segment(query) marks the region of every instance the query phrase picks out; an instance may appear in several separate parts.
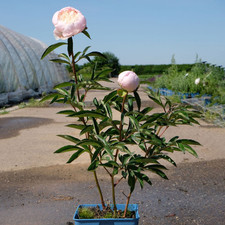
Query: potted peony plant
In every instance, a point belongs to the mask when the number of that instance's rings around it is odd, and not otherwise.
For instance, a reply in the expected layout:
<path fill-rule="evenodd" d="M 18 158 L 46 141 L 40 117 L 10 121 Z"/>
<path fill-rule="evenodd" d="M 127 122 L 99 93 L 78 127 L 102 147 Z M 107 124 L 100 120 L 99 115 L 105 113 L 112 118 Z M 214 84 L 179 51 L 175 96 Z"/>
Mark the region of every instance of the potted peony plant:
<path fill-rule="evenodd" d="M 89 80 L 83 78 L 76 70 L 75 64 L 82 59 L 86 59 L 91 62 L 91 56 L 106 57 L 98 51 L 88 52 L 89 46 L 81 52 L 74 53 L 73 46 L 73 36 L 77 34 L 82 33 L 90 39 L 86 26 L 86 20 L 80 11 L 71 7 L 66 7 L 55 13 L 52 20 L 55 27 L 54 34 L 57 39 L 67 40 L 67 42 L 59 42 L 48 47 L 41 57 L 43 58 L 56 48 L 63 45 L 67 45 L 68 54 L 63 53 L 59 55 L 58 59 L 50 60 L 57 63 L 64 63 L 72 67 L 73 74 L 73 78 L 70 82 L 66 82 L 58 85 L 54 88 L 55 92 L 44 97 L 42 101 L 51 100 L 51 104 L 55 102 L 70 105 L 72 110 L 63 110 L 58 113 L 63 114 L 74 119 L 74 123 L 67 126 L 80 131 L 80 136 L 58 135 L 72 143 L 62 147 L 54 153 L 59 153 L 74 152 L 66 163 L 70 163 L 79 158 L 80 155 L 87 154 L 90 156 L 90 164 L 87 169 L 93 173 L 100 200 L 100 204 L 92 205 L 79 205 L 75 213 L 74 218 L 76 224 L 120 224 L 133 225 L 138 224 L 139 217 L 138 212 L 138 206 L 134 204 L 130 204 L 130 200 L 138 182 L 143 189 L 144 183 L 152 184 L 148 171 L 155 173 L 164 179 L 167 179 L 165 172 L 166 167 L 162 164 L 162 160 L 166 160 L 176 167 L 176 163 L 173 160 L 167 153 L 173 153 L 174 151 L 187 152 L 197 157 L 195 150 L 191 146 L 200 144 L 196 141 L 187 139 L 180 139 L 177 135 L 167 141 L 163 134 L 168 130 L 170 126 L 195 124 L 199 123 L 194 119 L 199 117 L 199 113 L 195 111 L 188 106 L 182 105 L 173 105 L 168 98 L 164 98 L 146 89 L 146 94 L 152 102 L 153 101 L 162 108 L 162 112 L 152 113 L 152 107 L 142 107 L 142 102 L 138 92 L 139 83 L 140 83 L 138 76 L 132 71 L 125 71 L 120 74 L 118 78 L 118 82 L 121 88 L 117 90 L 112 90 L 104 96 L 103 100 L 93 98 L 93 108 L 87 108 L 85 102 L 86 97 L 91 89 L 110 90 L 102 85 L 100 81 L 110 81 L 105 75 L 111 71 L 107 70 L 96 72 L 94 65 L 92 74 Z M 112 204 L 108 205 L 105 203 L 97 172 L 99 167 L 104 168 L 106 173 L 110 178 L 110 184 L 112 195 Z M 129 191 L 125 204 L 117 204 L 116 192 L 117 186 L 121 182 L 126 182 L 129 187 Z M 139 151 L 131 152 L 130 147 L 135 145 Z M 119 115 L 119 119 L 114 116 L 115 110 Z M 103 218 L 95 218 L 95 215 L 102 215 Z"/>

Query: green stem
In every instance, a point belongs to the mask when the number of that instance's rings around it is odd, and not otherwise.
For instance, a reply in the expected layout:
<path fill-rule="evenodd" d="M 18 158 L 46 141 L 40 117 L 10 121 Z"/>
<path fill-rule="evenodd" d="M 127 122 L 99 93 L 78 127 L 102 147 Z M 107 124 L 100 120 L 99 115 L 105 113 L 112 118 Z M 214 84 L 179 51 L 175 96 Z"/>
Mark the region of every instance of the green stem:
<path fill-rule="evenodd" d="M 98 188 L 99 193 L 101 201 L 101 202 L 103 209 L 105 209 L 105 205 L 103 196 L 102 191 L 100 187 L 99 181 L 98 180 L 96 171 L 93 172 L 97 188 Z M 72 52 L 71 51 L 72 59 L 72 64 L 71 62 L 72 69 L 74 76 L 76 85 L 77 83 L 78 85 L 77 73 L 76 75 L 75 61 L 74 56 L 73 49 L 71 50 Z M 80 102 L 80 96 L 79 89 L 78 87 L 76 88 L 78 101 Z M 86 126 L 86 123 L 84 118 L 81 118 L 81 119 L 85 126 Z M 90 158 L 92 158 L 92 153 L 90 148 Z M 89 134 L 90 133 L 86 134 L 86 138 L 90 137 L 89 136 Z M 71 37 L 71 41 L 73 42 L 73 40 Z M 74 106 L 75 112 L 76 110 Z"/>
<path fill-rule="evenodd" d="M 121 117 L 119 129 L 119 141 L 122 141 L 122 128 L 123 130 L 122 115 L 124 110 L 124 106 L 125 104 L 126 98 L 128 94 L 126 94 L 123 98 L 122 106 L 121 113 Z M 117 161 L 117 157 L 119 152 L 118 148 L 115 155 L 115 163 Z"/>
<path fill-rule="evenodd" d="M 127 197 L 126 205 L 125 208 L 123 217 L 124 217 L 125 219 L 126 215 L 128 208 L 129 203 L 131 196 L 132 192 L 131 191 Z"/>
<path fill-rule="evenodd" d="M 78 84 L 77 74 L 76 73 L 75 62 L 73 50 L 72 51 L 72 63 L 71 67 L 72 65 L 72 69 L 74 76 L 76 85 L 77 84 Z M 79 88 L 76 88 L 78 100 L 80 103 L 80 99 Z M 73 42 L 73 39 L 72 40 Z"/>
<path fill-rule="evenodd" d="M 96 171 L 93 171 L 95 181 L 99 194 L 102 206 L 103 209 L 107 208 L 105 206 L 105 204 L 102 192 L 98 179 Z M 91 161 L 92 159 L 92 152 L 90 147 L 89 145 L 90 152 L 89 153 Z M 89 134 L 86 134 L 86 138 L 88 135 Z"/>
<path fill-rule="evenodd" d="M 111 177 L 112 191 L 113 204 L 114 208 L 113 206 L 114 214 L 115 219 L 117 217 L 116 213 L 117 214 L 116 200 L 115 193 L 114 178 L 113 174 Z"/>
<path fill-rule="evenodd" d="M 126 98 L 128 94 L 126 94 L 123 99 L 121 113 L 121 118 L 119 130 L 120 132 L 119 142 L 120 141 L 122 140 L 122 130 L 123 126 L 122 119 L 122 115 L 124 110 L 124 106 L 125 104 Z"/>
<path fill-rule="evenodd" d="M 100 197 L 103 210 L 106 208 L 105 205 L 103 195 L 101 190 L 100 185 L 98 181 L 97 175 L 96 171 L 92 172 L 94 173 L 95 183 L 96 181 L 96 186 L 97 186 Z"/>
<path fill-rule="evenodd" d="M 116 217 L 117 209 L 116 205 L 115 190 L 115 186 L 116 186 L 114 182 L 114 175 L 111 176 L 112 190 L 112 194 L 114 209 L 113 207 L 114 211 L 114 217 Z M 122 128 L 123 130 L 122 115 L 124 110 L 124 106 L 125 104 L 126 98 L 128 94 L 126 94 L 123 98 L 121 113 L 121 118 L 119 130 L 119 141 L 122 141 Z M 114 159 L 115 163 L 117 161 L 118 153 L 119 153 L 119 149 L 117 149 Z"/>

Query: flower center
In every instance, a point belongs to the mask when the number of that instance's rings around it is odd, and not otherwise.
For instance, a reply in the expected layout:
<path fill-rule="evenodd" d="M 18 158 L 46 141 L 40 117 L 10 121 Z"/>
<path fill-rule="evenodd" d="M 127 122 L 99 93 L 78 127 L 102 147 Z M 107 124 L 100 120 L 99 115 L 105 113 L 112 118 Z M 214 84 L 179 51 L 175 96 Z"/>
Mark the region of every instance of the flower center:
<path fill-rule="evenodd" d="M 75 22 L 76 20 L 76 16 L 77 18 L 78 12 L 76 10 L 72 9 L 66 9 L 62 11 L 58 14 L 58 19 L 68 24 L 71 23 Z"/>

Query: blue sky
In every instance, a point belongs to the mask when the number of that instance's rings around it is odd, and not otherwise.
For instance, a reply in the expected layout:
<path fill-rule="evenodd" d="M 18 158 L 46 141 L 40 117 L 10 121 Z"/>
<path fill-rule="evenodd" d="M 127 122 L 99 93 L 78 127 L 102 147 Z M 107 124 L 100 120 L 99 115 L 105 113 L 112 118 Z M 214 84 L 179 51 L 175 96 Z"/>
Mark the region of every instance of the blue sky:
<path fill-rule="evenodd" d="M 39 39 L 48 45 L 58 42 L 54 39 L 53 32 L 54 28 L 51 21 L 54 12 L 66 6 L 71 6 L 80 10 L 85 16 L 87 20 L 88 31 L 91 34 L 92 40 L 87 39 L 84 35 L 80 34 L 75 37 L 75 50 L 81 50 L 88 45 L 92 46 L 91 50 L 97 50 L 102 52 L 107 51 L 113 52 L 120 60 L 120 64 L 166 64 L 170 63 L 172 55 L 175 54 L 176 63 L 194 63 L 197 54 L 204 61 L 215 64 L 225 66 L 225 0 L 35 0 L 0 0 L 0 24 L 15 31 Z"/>

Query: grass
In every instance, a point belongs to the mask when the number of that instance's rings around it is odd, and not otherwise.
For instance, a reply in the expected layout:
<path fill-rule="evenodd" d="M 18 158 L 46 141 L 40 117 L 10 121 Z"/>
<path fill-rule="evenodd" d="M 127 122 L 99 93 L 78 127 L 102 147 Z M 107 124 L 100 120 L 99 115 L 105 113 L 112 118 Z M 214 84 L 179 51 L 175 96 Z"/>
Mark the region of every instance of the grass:
<path fill-rule="evenodd" d="M 7 112 L 4 106 L 0 111 L 0 115 L 4 115 L 9 113 L 8 110 Z"/>
<path fill-rule="evenodd" d="M 30 107 L 45 107 L 49 105 L 49 103 L 47 102 L 41 102 L 39 101 L 41 100 L 32 98 L 27 101 L 29 102 L 21 102 L 18 106 L 21 110 L 21 108 Z"/>

